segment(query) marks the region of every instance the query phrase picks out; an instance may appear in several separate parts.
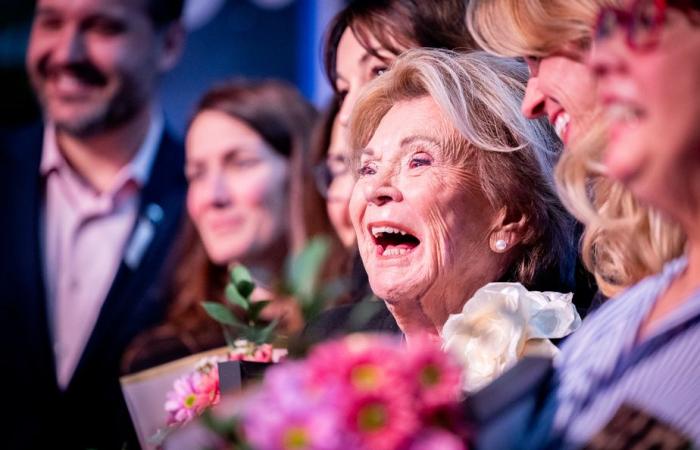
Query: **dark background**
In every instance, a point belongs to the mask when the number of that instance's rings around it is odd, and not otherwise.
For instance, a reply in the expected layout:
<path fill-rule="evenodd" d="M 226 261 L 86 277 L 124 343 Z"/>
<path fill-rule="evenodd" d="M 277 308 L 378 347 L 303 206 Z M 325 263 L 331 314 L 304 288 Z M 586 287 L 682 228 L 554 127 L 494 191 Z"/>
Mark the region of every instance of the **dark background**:
<path fill-rule="evenodd" d="M 329 95 L 329 88 L 321 72 L 320 54 L 321 38 L 326 25 L 335 12 L 342 6 L 343 0 L 224 0 L 215 15 L 204 23 L 189 30 L 186 47 L 180 64 L 164 78 L 161 91 L 161 101 L 169 124 L 176 133 L 182 134 L 190 113 L 200 95 L 214 83 L 231 78 L 281 78 L 293 83 L 318 106 L 323 106 Z M 0 0 L 0 127 L 11 127 L 39 119 L 40 113 L 30 89 L 24 66 L 24 56 L 34 5 L 33 0 Z M 188 0 L 196 6 L 213 6 L 221 0 Z"/>

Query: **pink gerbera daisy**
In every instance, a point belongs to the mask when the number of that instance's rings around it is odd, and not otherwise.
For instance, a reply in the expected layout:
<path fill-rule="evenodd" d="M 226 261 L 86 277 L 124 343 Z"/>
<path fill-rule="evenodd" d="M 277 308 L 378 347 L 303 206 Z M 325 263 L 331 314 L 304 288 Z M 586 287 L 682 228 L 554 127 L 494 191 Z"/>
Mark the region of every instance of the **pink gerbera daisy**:
<path fill-rule="evenodd" d="M 416 387 L 417 400 L 422 407 L 429 410 L 451 404 L 459 400 L 461 392 L 461 368 L 435 344 L 427 340 L 414 342 L 407 350 L 405 361 L 405 376 L 411 379 L 410 384 Z"/>
<path fill-rule="evenodd" d="M 389 391 L 385 393 L 374 393 L 354 398 L 349 404 L 346 413 L 348 429 L 357 436 L 362 448 L 374 450 L 389 450 L 396 449 L 414 433 L 419 425 L 417 417 L 411 403 L 411 399 L 403 393 Z"/>

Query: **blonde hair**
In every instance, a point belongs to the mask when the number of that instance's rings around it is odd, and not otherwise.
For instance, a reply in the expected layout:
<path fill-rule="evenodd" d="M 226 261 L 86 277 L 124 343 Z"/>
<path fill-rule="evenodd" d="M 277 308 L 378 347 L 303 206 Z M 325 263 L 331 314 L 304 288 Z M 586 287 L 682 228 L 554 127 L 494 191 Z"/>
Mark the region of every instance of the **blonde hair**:
<path fill-rule="evenodd" d="M 603 167 L 599 162 L 606 143 L 606 129 L 603 121 L 599 120 L 573 147 L 563 155 L 556 169 L 556 180 L 562 200 L 571 213 L 586 226 L 581 238 L 581 254 L 585 267 L 593 273 L 600 289 L 606 296 L 613 296 L 647 276 L 659 272 L 667 261 L 679 256 L 684 250 L 686 239 L 680 227 L 663 217 L 658 211 L 640 204 L 623 185 L 605 176 Z"/>
<path fill-rule="evenodd" d="M 466 22 L 474 39 L 483 49 L 502 56 L 545 56 L 562 49 L 565 45 L 573 43 L 584 48 L 589 45 L 599 9 L 604 6 L 615 6 L 620 4 L 622 0 L 471 0 L 468 4 L 466 15 Z"/>
<path fill-rule="evenodd" d="M 495 211 L 505 211 L 507 220 L 516 221 L 525 217 L 527 229 L 510 269 L 515 280 L 531 286 L 556 273 L 567 288 L 572 286 L 574 258 L 573 221 L 557 197 L 553 180 L 553 167 L 560 144 L 545 120 L 529 121 L 521 115 L 519 106 L 524 94 L 527 71 L 523 64 L 515 60 L 499 58 L 480 52 L 462 54 L 451 51 L 432 49 L 415 49 L 407 52 L 397 59 L 391 70 L 368 85 L 354 107 L 350 122 L 350 137 L 354 166 L 358 165 L 361 149 L 366 146 L 384 116 L 395 103 L 429 96 L 435 101 L 451 125 L 443 147 L 451 164 L 463 173 L 468 183 L 481 191 Z"/>
<path fill-rule="evenodd" d="M 581 256 L 585 266 L 595 277 L 600 290 L 607 296 L 612 296 L 661 269 L 664 263 L 683 252 L 685 239 L 678 227 L 665 219 L 657 212 L 639 203 L 625 187 L 605 176 L 600 163 L 600 155 L 605 146 L 605 131 L 603 119 L 598 116 L 585 136 L 581 137 L 572 148 L 565 152 L 556 168 L 556 181 L 562 200 L 571 213 L 585 225 L 581 238 Z M 500 56 L 546 56 L 573 44 L 585 49 L 590 42 L 599 9 L 606 6 L 619 6 L 622 0 L 471 0 L 467 8 L 466 21 L 475 41 L 485 49 Z"/>

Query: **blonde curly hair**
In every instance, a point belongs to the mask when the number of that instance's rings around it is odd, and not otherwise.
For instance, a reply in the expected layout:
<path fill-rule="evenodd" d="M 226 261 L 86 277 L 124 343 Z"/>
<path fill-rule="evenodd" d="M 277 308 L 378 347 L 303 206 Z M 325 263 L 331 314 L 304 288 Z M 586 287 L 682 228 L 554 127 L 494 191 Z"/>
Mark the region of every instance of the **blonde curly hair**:
<path fill-rule="evenodd" d="M 595 277 L 601 292 L 607 296 L 612 296 L 661 269 L 665 262 L 680 255 L 684 251 L 685 238 L 679 228 L 656 211 L 639 203 L 625 187 L 605 176 L 600 157 L 605 145 L 605 125 L 602 117 L 596 117 L 587 133 L 565 151 L 556 168 L 556 180 L 559 193 L 566 207 L 585 227 L 581 237 L 581 256 L 585 266 Z M 475 41 L 486 50 L 500 56 L 530 56 L 545 57 L 573 43 L 580 48 L 587 48 L 590 43 L 598 11 L 603 6 L 618 6 L 622 0 L 471 0 L 467 8 L 466 21 Z"/>

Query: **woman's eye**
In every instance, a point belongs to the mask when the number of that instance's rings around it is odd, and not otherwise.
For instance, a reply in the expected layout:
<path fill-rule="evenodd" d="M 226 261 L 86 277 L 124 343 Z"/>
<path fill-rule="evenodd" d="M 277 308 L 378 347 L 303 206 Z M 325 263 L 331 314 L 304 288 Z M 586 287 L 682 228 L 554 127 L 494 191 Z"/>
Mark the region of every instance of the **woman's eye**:
<path fill-rule="evenodd" d="M 358 174 L 360 177 L 365 176 L 372 175 L 376 173 L 376 171 L 372 164 L 368 163 L 364 163 L 358 170 Z"/>
<path fill-rule="evenodd" d="M 185 176 L 188 183 L 191 183 L 197 181 L 203 177 L 203 171 L 199 170 L 186 170 L 185 172 Z"/>
<path fill-rule="evenodd" d="M 372 73 L 373 77 L 377 77 L 383 74 L 388 71 L 388 67 L 384 66 L 376 66 L 372 68 Z"/>
<path fill-rule="evenodd" d="M 239 158 L 231 161 L 230 165 L 235 168 L 249 168 L 255 166 L 259 161 L 258 159 L 252 158 Z"/>
<path fill-rule="evenodd" d="M 415 157 L 411 159 L 410 164 L 409 164 L 411 168 L 423 167 L 424 166 L 429 166 L 432 164 L 432 160 L 428 158 L 424 157 Z"/>

